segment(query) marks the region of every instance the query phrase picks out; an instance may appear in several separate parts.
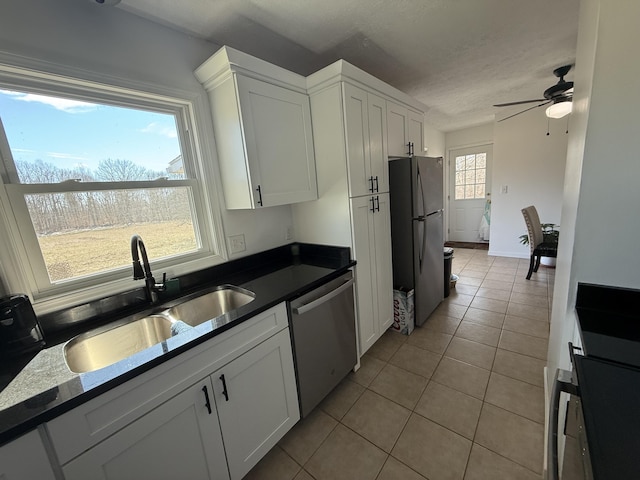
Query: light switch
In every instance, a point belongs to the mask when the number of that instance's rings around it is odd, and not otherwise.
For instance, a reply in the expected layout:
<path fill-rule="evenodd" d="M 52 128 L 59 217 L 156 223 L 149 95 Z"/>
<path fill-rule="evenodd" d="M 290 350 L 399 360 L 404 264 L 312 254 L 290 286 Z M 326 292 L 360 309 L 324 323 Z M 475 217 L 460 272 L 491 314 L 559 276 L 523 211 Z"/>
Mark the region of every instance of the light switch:
<path fill-rule="evenodd" d="M 501 188 L 501 193 L 503 194 L 507 194 L 508 192 L 508 185 L 502 185 Z"/>

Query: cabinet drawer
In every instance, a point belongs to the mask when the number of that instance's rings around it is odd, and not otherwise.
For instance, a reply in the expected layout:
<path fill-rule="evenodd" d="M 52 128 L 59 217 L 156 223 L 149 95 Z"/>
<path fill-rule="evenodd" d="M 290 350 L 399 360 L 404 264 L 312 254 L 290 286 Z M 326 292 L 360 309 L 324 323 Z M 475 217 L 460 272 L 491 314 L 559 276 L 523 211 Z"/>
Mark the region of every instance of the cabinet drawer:
<path fill-rule="evenodd" d="M 190 385 L 215 371 L 266 339 L 288 326 L 286 306 L 282 303 L 199 345 L 186 352 L 91 400 L 47 423 L 47 428 L 60 462 L 62 465 L 163 403 Z"/>

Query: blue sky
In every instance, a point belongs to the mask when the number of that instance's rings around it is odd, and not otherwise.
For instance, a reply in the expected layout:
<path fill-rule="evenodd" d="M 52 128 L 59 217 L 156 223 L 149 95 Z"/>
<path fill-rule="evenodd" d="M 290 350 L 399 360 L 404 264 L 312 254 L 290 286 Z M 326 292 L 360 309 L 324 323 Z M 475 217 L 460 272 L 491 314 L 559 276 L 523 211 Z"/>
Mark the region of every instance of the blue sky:
<path fill-rule="evenodd" d="M 94 104 L 72 100 L 0 89 L 0 116 L 15 160 L 33 161 L 39 159 L 66 169 L 81 165 L 93 170 L 100 161 L 108 158 L 128 160 L 152 170 L 164 170 L 170 161 L 180 154 L 179 144 L 174 117 L 170 115 Z"/>

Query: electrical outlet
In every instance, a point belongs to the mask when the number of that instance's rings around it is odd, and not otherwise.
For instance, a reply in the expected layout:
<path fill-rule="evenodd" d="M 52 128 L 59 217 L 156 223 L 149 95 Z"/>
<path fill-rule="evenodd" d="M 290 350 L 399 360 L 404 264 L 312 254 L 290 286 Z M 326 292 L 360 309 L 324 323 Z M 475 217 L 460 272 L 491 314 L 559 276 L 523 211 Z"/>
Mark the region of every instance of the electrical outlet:
<path fill-rule="evenodd" d="M 245 251 L 246 249 L 245 239 L 243 233 L 238 235 L 230 236 L 228 238 L 231 253 L 239 253 Z"/>
<path fill-rule="evenodd" d="M 294 235 L 293 232 L 293 227 L 292 225 L 288 225 L 285 230 L 285 240 L 292 240 Z"/>

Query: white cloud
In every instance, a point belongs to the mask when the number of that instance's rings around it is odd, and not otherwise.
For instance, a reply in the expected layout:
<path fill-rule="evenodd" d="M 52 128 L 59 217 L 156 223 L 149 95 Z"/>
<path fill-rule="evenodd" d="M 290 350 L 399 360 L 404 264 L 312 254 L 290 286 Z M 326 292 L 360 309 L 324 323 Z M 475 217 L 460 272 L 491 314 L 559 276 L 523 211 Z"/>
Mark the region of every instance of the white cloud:
<path fill-rule="evenodd" d="M 51 152 L 45 152 L 48 157 L 59 159 L 64 159 L 79 160 L 84 161 L 89 160 L 89 158 L 65 153 Z"/>
<path fill-rule="evenodd" d="M 142 129 L 141 128 L 141 132 L 148 133 L 165 136 L 169 138 L 177 138 L 177 134 L 176 129 L 168 126 L 164 126 L 156 122 L 152 122 Z"/>
<path fill-rule="evenodd" d="M 10 91 L 4 90 L 0 90 L 0 93 L 14 98 L 15 100 L 29 102 L 36 102 L 51 106 L 58 110 L 59 110 L 69 113 L 82 113 L 94 110 L 99 107 L 98 105 L 87 102 L 35 94 Z"/>

